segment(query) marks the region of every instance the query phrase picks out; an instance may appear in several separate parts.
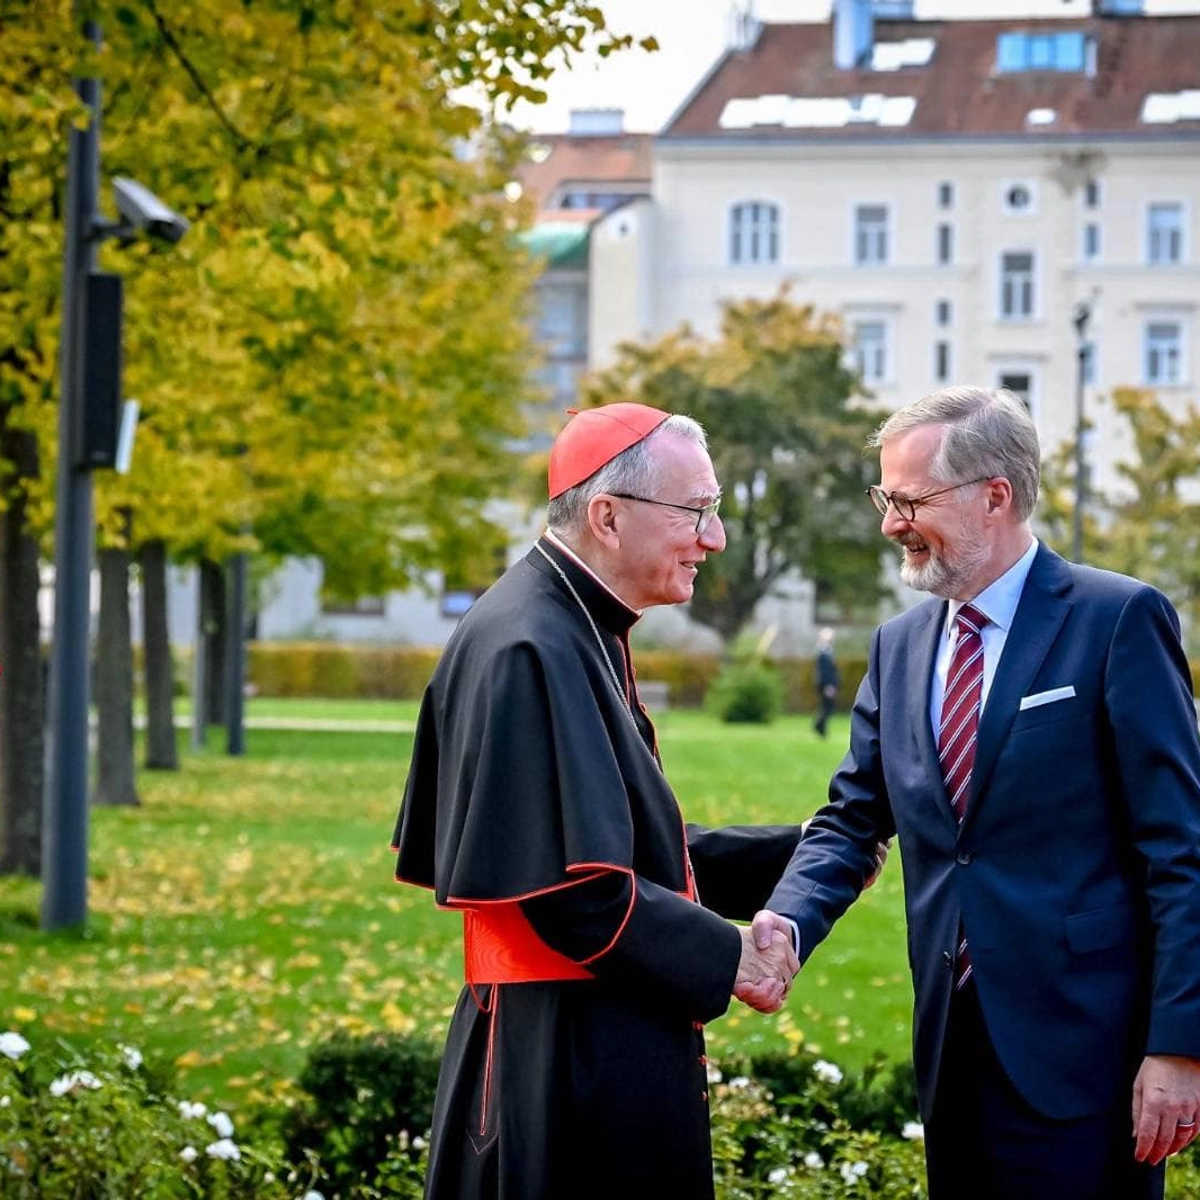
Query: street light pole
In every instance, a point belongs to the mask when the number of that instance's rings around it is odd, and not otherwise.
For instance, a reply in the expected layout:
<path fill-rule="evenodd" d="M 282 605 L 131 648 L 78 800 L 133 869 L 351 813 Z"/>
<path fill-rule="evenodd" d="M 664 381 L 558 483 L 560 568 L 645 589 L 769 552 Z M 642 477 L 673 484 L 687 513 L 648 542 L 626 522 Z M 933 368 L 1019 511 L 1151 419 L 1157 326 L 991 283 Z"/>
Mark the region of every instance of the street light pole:
<path fill-rule="evenodd" d="M 78 453 L 82 422 L 81 346 L 87 278 L 96 261 L 92 230 L 98 210 L 100 91 L 97 79 L 81 79 L 76 82 L 77 95 L 91 112 L 87 126 L 71 130 L 69 142 L 60 367 L 62 392 L 59 408 L 55 535 L 55 617 L 50 666 L 43 831 L 43 877 L 42 928 L 48 931 L 83 924 L 87 916 L 88 729 L 90 577 L 93 530 L 92 478 Z M 84 35 L 98 48 L 101 42 L 98 25 L 87 20 Z"/>
<path fill-rule="evenodd" d="M 1076 333 L 1076 395 L 1074 469 L 1074 491 L 1072 557 L 1075 562 L 1083 562 L 1083 515 L 1087 496 L 1086 475 L 1087 469 L 1084 450 L 1085 422 L 1085 390 L 1088 362 L 1087 328 L 1091 317 L 1091 307 L 1087 301 L 1080 301 L 1075 307 L 1073 321 Z"/>

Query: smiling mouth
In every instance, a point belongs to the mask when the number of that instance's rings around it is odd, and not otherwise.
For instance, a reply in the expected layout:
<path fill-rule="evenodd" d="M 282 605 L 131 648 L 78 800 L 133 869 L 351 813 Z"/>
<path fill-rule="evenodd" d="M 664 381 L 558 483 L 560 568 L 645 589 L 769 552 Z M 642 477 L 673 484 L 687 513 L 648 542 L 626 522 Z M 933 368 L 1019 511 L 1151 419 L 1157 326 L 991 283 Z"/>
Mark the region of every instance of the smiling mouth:
<path fill-rule="evenodd" d="M 910 555 L 914 555 L 928 552 L 929 548 L 928 544 L 924 539 L 917 535 L 911 533 L 907 533 L 896 539 L 906 553 Z"/>

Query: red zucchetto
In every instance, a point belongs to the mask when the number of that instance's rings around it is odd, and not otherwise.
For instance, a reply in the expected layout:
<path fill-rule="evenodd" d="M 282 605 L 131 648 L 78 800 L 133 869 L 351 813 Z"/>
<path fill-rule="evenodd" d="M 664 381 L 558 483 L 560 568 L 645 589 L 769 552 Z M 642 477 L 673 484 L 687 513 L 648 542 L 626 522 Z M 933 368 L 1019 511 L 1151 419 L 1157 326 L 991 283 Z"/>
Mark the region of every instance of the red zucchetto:
<path fill-rule="evenodd" d="M 550 450 L 548 470 L 548 496 L 552 499 L 587 479 L 619 454 L 647 436 L 671 415 L 667 412 L 637 403 L 619 402 L 589 410 L 568 410 L 572 418 L 554 442 Z"/>

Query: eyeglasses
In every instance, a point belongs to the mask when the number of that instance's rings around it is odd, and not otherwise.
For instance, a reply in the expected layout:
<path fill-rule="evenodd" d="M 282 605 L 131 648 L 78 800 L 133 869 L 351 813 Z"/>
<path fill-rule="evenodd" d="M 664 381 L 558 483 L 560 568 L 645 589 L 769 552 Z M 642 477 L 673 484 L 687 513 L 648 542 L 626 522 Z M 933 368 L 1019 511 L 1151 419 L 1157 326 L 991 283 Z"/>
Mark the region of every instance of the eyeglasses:
<path fill-rule="evenodd" d="M 703 534 L 717 516 L 720 503 L 720 498 L 705 506 L 701 507 L 690 506 L 657 500 L 625 493 L 608 493 L 614 497 L 678 509 L 696 514 L 697 518 L 695 528 L 697 535 Z"/>
<path fill-rule="evenodd" d="M 986 481 L 992 476 L 985 476 L 959 483 L 915 497 L 909 497 L 897 492 L 888 493 L 878 486 L 872 486 L 866 489 L 867 495 L 881 515 L 886 515 L 889 505 L 893 507 L 900 518 L 907 521 L 915 521 L 917 509 L 938 497 L 967 486 Z"/>

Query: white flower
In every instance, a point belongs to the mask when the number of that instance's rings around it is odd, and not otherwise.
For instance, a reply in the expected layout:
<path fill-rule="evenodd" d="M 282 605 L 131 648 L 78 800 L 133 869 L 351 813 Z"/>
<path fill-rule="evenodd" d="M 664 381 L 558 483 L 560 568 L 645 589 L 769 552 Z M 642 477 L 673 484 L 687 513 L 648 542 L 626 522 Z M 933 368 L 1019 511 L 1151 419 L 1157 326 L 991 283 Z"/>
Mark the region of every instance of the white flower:
<path fill-rule="evenodd" d="M 323 1194 L 315 1190 L 310 1190 L 302 1196 L 302 1200 L 325 1200 Z"/>
<path fill-rule="evenodd" d="M 195 1147 L 191 1145 L 186 1145 L 180 1152 L 180 1158 L 186 1163 L 191 1163 L 197 1158 L 198 1152 Z"/>
<path fill-rule="evenodd" d="M 231 1139 L 234 1131 L 233 1122 L 225 1112 L 219 1111 L 208 1116 L 207 1120 L 209 1125 L 213 1127 L 220 1139 Z"/>
<path fill-rule="evenodd" d="M 0 1097 L 0 1109 L 9 1107 L 11 1103 L 11 1098 L 7 1094 Z"/>
<path fill-rule="evenodd" d="M 418 1135 L 412 1138 L 411 1146 L 418 1151 L 422 1150 L 426 1147 L 426 1142 L 424 1138 Z"/>
<path fill-rule="evenodd" d="M 813 1070 L 818 1079 L 825 1083 L 838 1084 L 843 1080 L 843 1073 L 835 1064 L 822 1060 L 817 1060 L 813 1066 Z"/>
<path fill-rule="evenodd" d="M 0 1053 L 14 1061 L 20 1059 L 31 1047 L 29 1042 L 21 1034 L 11 1031 L 0 1034 Z"/>
<path fill-rule="evenodd" d="M 240 1159 L 240 1149 L 230 1138 L 223 1138 L 206 1146 L 206 1153 L 210 1158 L 235 1161 Z"/>
<path fill-rule="evenodd" d="M 142 1053 L 136 1048 L 121 1044 L 118 1048 L 127 1066 L 132 1070 L 138 1070 L 142 1065 L 144 1061 Z"/>
<path fill-rule="evenodd" d="M 810 1151 L 804 1157 L 803 1162 L 806 1167 L 812 1170 L 818 1170 L 823 1169 L 825 1164 L 819 1153 L 815 1151 Z"/>
<path fill-rule="evenodd" d="M 96 1090 L 102 1086 L 101 1082 L 91 1071 L 81 1070 L 68 1073 L 51 1082 L 49 1090 L 53 1096 L 60 1097 L 80 1087 Z"/>
<path fill-rule="evenodd" d="M 841 1175 L 845 1183 L 850 1184 L 855 1184 L 858 1179 L 866 1175 L 868 1170 L 868 1166 L 866 1162 L 860 1160 L 852 1164 L 848 1163 L 843 1163 L 840 1168 Z"/>
<path fill-rule="evenodd" d="M 767 1178 L 770 1184 L 777 1185 L 784 1183 L 787 1179 L 790 1173 L 786 1167 L 778 1167 L 770 1171 Z"/>
<path fill-rule="evenodd" d="M 749 1078 L 744 1076 L 737 1076 L 730 1080 L 728 1086 L 731 1090 L 743 1090 L 749 1087 L 751 1082 Z"/>
<path fill-rule="evenodd" d="M 706 1074 L 708 1083 L 713 1084 L 720 1083 L 723 1078 L 721 1071 L 714 1064 L 710 1062 L 707 1066 Z"/>
<path fill-rule="evenodd" d="M 904 1124 L 901 1133 L 902 1137 L 908 1140 L 924 1141 L 924 1128 L 922 1123 L 917 1121 L 909 1121 Z"/>
<path fill-rule="evenodd" d="M 207 1108 L 203 1103 L 197 1102 L 179 1101 L 178 1108 L 181 1117 L 185 1119 L 199 1119 L 204 1117 L 207 1113 Z"/>

